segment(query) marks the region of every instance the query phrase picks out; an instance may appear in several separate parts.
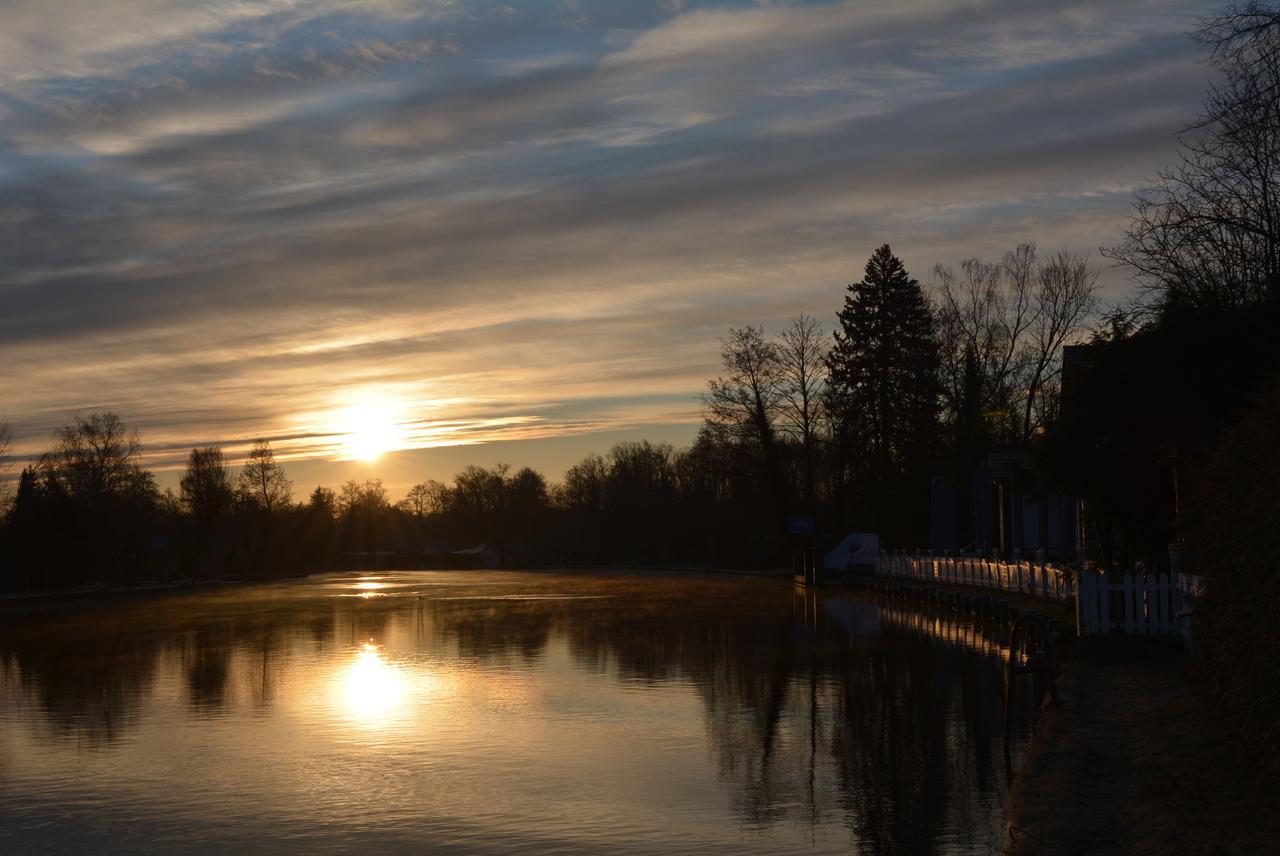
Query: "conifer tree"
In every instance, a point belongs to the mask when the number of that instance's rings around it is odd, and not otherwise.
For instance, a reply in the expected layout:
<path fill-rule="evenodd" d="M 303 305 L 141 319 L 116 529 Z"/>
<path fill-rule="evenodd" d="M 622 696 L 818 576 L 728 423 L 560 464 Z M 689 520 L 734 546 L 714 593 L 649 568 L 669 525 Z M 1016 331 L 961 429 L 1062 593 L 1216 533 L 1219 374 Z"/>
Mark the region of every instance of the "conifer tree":
<path fill-rule="evenodd" d="M 862 281 L 849 285 L 828 361 L 830 376 L 830 404 L 851 490 L 844 491 L 853 501 L 853 521 L 874 525 L 891 544 L 923 533 L 927 528 L 927 481 L 929 458 L 935 445 L 939 397 L 938 354 L 931 310 L 920 285 L 886 244 L 877 249 L 868 261 Z"/>

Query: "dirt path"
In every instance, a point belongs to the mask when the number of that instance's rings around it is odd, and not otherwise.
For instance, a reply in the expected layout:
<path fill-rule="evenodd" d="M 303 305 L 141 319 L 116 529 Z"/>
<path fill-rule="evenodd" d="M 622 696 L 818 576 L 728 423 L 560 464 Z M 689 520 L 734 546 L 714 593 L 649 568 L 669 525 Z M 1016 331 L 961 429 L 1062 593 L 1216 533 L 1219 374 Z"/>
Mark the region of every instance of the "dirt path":
<path fill-rule="evenodd" d="M 1186 672 L 1185 658 L 1150 655 L 1119 662 L 1079 659 L 1064 668 L 1059 685 L 1060 706 L 1042 716 L 1031 748 L 1023 764 L 1010 799 L 1006 852 L 1015 856 L 1071 854 L 1256 854 L 1276 852 L 1280 838 L 1280 798 L 1249 775 L 1228 748 L 1223 731 L 1201 699 Z"/>

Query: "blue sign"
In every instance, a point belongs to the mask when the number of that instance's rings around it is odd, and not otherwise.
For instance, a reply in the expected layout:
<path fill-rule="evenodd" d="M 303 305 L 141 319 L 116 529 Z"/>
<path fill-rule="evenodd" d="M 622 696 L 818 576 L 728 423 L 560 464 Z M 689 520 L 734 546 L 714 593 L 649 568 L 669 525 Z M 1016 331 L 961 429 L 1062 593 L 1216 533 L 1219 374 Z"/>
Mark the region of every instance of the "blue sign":
<path fill-rule="evenodd" d="M 813 535 L 815 532 L 815 523 L 812 515 L 793 515 L 788 518 L 788 533 L 794 535 Z"/>

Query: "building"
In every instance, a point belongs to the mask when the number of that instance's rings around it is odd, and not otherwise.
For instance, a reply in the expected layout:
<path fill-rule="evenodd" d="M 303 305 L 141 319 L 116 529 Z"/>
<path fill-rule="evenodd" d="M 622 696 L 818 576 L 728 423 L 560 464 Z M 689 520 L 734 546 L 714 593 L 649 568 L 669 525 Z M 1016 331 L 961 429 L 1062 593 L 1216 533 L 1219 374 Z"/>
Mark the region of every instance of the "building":
<path fill-rule="evenodd" d="M 935 551 L 956 550 L 989 554 L 995 549 L 1004 557 L 1029 556 L 1042 549 L 1048 558 L 1060 561 L 1075 561 L 1081 554 L 1079 518 L 1080 505 L 1076 498 L 1057 491 L 1044 491 L 1037 483 L 1031 451 L 1025 446 L 994 447 L 984 462 L 970 468 L 969 481 L 962 486 L 968 496 L 962 498 L 953 479 L 934 479 L 932 486 L 931 513 L 931 543 Z M 967 497 L 968 511 L 961 504 Z"/>

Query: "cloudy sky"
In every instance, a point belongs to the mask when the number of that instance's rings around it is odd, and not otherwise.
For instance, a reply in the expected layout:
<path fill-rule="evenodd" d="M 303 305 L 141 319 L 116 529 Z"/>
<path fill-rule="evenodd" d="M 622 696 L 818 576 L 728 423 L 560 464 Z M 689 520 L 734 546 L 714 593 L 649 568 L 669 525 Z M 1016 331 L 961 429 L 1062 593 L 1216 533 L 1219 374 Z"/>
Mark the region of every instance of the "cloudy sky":
<path fill-rule="evenodd" d="M 0 406 L 15 427 L 18 453 L 36 453 L 73 414 L 112 409 L 141 431 L 151 467 L 176 467 L 192 445 L 218 443 L 235 455 L 257 436 L 271 437 L 301 488 L 363 475 L 383 477 L 395 493 L 422 477 L 446 478 L 464 463 L 534 463 L 554 478 L 581 455 L 631 437 L 687 442 L 698 422 L 697 394 L 717 368 L 717 339 L 728 326 L 756 322 L 772 329 L 802 311 L 828 322 L 874 246 L 888 241 L 921 280 L 935 262 L 996 255 L 1022 240 L 1090 252 L 1115 241 L 1133 189 L 1175 156 L 1175 132 L 1193 116 L 1208 76 L 1187 33 L 1214 6 L 1198 2 L 775 2 L 383 0 L 214 0 L 6 0 L 0 7 Z M 370 420 L 391 424 L 398 452 L 368 463 L 348 461 L 346 436 Z M 1128 287 L 1124 272 L 1103 267 L 1106 297 L 1119 300 Z"/>

